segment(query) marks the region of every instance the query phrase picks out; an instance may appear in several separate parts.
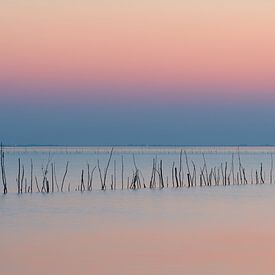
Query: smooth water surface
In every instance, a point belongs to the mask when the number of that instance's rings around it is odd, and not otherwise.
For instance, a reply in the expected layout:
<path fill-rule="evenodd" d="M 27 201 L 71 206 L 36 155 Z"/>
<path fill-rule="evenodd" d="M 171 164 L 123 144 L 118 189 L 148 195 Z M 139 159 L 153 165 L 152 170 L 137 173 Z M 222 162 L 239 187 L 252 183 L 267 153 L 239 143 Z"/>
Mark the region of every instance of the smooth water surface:
<path fill-rule="evenodd" d="M 130 148 L 115 148 L 114 157 L 110 170 L 114 169 L 114 159 L 117 163 L 117 185 L 120 186 L 119 161 L 123 153 L 125 160 L 125 177 L 131 175 L 133 167 L 133 153 L 147 183 L 150 178 L 152 158 L 156 156 L 164 161 L 164 172 L 169 178 L 169 188 L 151 190 L 147 188 L 139 190 L 110 190 L 110 177 L 108 177 L 108 187 L 106 191 L 101 191 L 98 176 L 95 175 L 95 189 L 91 192 L 57 192 L 53 194 L 39 193 L 16 195 L 17 160 L 19 156 L 26 167 L 32 158 L 37 176 L 41 173 L 41 168 L 50 156 L 56 164 L 58 177 L 62 177 L 60 170 L 68 160 L 70 164 L 68 179 L 73 187 L 79 184 L 81 169 L 85 168 L 88 161 L 93 167 L 99 158 L 103 165 L 108 157 L 109 148 L 43 148 L 11 148 L 6 151 L 6 165 L 9 193 L 0 197 L 0 227 L 1 239 L 0 250 L 1 274 L 161 274 L 274 274 L 275 270 L 274 256 L 275 252 L 275 222 L 274 218 L 275 200 L 275 185 L 269 183 L 272 148 L 240 148 L 242 161 L 247 170 L 256 169 L 263 163 L 266 184 L 256 184 L 185 188 L 171 188 L 170 168 L 173 161 L 178 162 L 180 148 Z M 236 148 L 188 148 L 188 155 L 198 166 L 202 165 L 201 153 L 204 153 L 208 166 L 217 165 L 221 162 L 231 161 L 232 153 L 238 154 Z"/>

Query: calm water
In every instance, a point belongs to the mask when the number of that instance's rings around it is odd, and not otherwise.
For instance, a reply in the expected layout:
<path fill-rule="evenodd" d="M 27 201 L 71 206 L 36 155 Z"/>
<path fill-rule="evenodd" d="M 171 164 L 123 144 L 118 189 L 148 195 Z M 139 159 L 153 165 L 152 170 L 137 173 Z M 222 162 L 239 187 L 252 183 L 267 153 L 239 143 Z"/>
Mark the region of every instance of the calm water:
<path fill-rule="evenodd" d="M 149 183 L 152 171 L 152 164 L 153 158 L 163 161 L 163 172 L 165 184 L 172 185 L 172 175 L 171 170 L 174 162 L 179 171 L 180 154 L 181 150 L 186 151 L 191 172 L 192 172 L 192 160 L 196 166 L 198 179 L 199 172 L 203 165 L 203 156 L 204 154 L 209 173 L 211 168 L 219 168 L 222 162 L 224 168 L 227 161 L 228 167 L 228 173 L 231 168 L 233 156 L 234 169 L 236 174 L 238 167 L 238 156 L 240 155 L 242 165 L 246 170 L 248 181 L 252 176 L 255 183 L 255 174 L 256 170 L 260 173 L 260 165 L 263 164 L 263 176 L 266 182 L 270 182 L 271 154 L 275 153 L 275 147 L 182 147 L 115 147 L 108 171 L 106 183 L 109 190 L 111 183 L 111 178 L 116 175 L 117 189 L 121 188 L 122 174 L 122 156 L 124 167 L 123 178 L 125 187 L 128 179 L 131 181 L 135 169 L 133 157 L 146 185 Z M 34 169 L 33 176 L 36 176 L 40 185 L 43 180 L 43 174 L 42 170 L 50 161 L 48 177 L 51 182 L 51 163 L 55 163 L 57 183 L 60 187 L 67 161 L 69 162 L 68 171 L 64 186 L 64 191 L 68 190 L 68 185 L 72 191 L 80 184 L 82 168 L 84 171 L 84 181 L 86 186 L 88 163 L 91 171 L 97 166 L 98 159 L 103 173 L 106 166 L 111 149 L 110 147 L 16 147 L 6 149 L 6 170 L 9 192 L 16 192 L 16 182 L 18 167 L 18 157 L 21 161 L 21 174 L 23 165 L 25 176 L 28 185 L 30 184 L 31 160 L 33 161 Z M 100 180 L 98 168 L 95 168 L 93 176 L 93 189 L 100 189 Z M 184 152 L 182 156 L 183 181 L 187 185 L 187 167 Z M 275 183 L 275 171 L 273 175 Z"/>
<path fill-rule="evenodd" d="M 0 196 L 0 229 L 1 237 L 0 252 L 1 274 L 191 274 L 274 274 L 275 270 L 274 256 L 275 252 L 275 222 L 274 218 L 275 200 L 275 185 L 270 183 L 271 154 L 275 148 L 240 148 L 240 154 L 243 165 L 250 176 L 250 170 L 256 171 L 262 162 L 266 184 L 184 188 L 179 189 L 167 188 L 160 190 L 110 190 L 111 176 L 114 172 L 114 162 L 116 160 L 117 186 L 120 186 L 121 168 L 121 154 L 125 163 L 125 178 L 130 177 L 134 168 L 133 153 L 138 167 L 142 171 L 146 184 L 150 179 L 153 156 L 164 161 L 164 174 L 170 186 L 171 182 L 170 170 L 174 161 L 178 164 L 180 148 L 134 148 L 115 148 L 107 183 L 107 191 L 100 190 L 98 173 L 95 169 L 94 192 L 78 192 L 46 194 L 41 193 L 16 195 L 17 158 L 21 158 L 28 178 L 30 159 L 34 162 L 36 176 L 42 178 L 41 168 L 48 160 L 50 151 L 51 161 L 56 163 L 57 177 L 60 182 L 64 172 L 66 161 L 69 161 L 69 170 L 66 183 L 74 187 L 79 184 L 82 169 L 87 170 L 87 163 L 95 167 L 98 159 L 103 167 L 107 163 L 109 148 L 99 148 L 9 148 L 6 152 L 6 164 L 9 194 Z M 204 152 L 208 167 L 217 166 L 226 161 L 231 164 L 233 152 L 235 154 L 234 161 L 237 167 L 237 148 L 186 148 L 189 160 L 193 160 L 198 167 L 203 166 L 202 154 Z M 186 173 L 186 167 L 184 163 L 183 168 Z"/>

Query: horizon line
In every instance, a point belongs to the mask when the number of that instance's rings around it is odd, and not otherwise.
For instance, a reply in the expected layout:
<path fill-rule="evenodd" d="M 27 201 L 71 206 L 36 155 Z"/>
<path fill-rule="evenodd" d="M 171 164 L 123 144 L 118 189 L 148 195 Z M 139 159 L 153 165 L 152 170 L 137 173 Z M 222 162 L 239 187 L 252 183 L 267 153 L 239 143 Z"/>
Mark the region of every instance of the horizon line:
<path fill-rule="evenodd" d="M 225 144 L 215 145 L 207 144 L 203 145 L 199 144 L 195 144 L 189 145 L 185 144 L 120 144 L 93 144 L 95 145 L 89 144 L 85 145 L 75 144 L 68 144 L 70 145 L 62 144 L 6 144 L 2 143 L 3 147 L 275 147 L 275 144 L 237 144 L 233 145 Z"/>

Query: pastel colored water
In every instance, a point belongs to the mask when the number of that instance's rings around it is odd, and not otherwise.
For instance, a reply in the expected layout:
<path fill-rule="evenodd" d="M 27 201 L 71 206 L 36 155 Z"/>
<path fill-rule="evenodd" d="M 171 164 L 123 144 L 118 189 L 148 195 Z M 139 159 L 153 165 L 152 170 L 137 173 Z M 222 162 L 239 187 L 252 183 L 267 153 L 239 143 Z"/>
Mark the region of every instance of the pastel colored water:
<path fill-rule="evenodd" d="M 171 188 L 170 168 L 173 161 L 178 162 L 180 148 L 166 148 L 160 147 L 144 148 L 127 147 L 115 149 L 108 178 L 106 191 L 101 191 L 96 169 L 93 192 L 69 192 L 49 194 L 39 193 L 16 195 L 17 158 L 21 158 L 28 178 L 29 162 L 32 158 L 35 168 L 35 174 L 41 178 L 41 167 L 47 160 L 51 151 L 50 158 L 56 163 L 58 180 L 62 177 L 67 159 L 69 163 L 68 181 L 73 186 L 78 186 L 80 179 L 81 169 L 86 169 L 87 160 L 93 167 L 99 158 L 102 165 L 107 161 L 109 149 L 101 148 L 10 148 L 6 149 L 6 164 L 9 193 L 0 197 L 0 252 L 1 274 L 166 274 L 274 274 L 275 230 L 274 210 L 275 206 L 275 185 L 269 183 L 272 148 L 240 148 L 242 163 L 246 170 L 257 169 L 263 164 L 265 179 L 265 184 L 257 184 L 185 188 Z M 131 174 L 133 169 L 133 153 L 147 183 L 150 178 L 153 157 L 157 155 L 164 163 L 164 175 L 168 177 L 169 187 L 164 189 L 120 190 L 120 160 L 123 153 L 125 165 L 125 178 Z M 189 160 L 193 160 L 199 168 L 202 164 L 202 152 L 209 167 L 231 160 L 232 154 L 237 152 L 237 148 L 186 148 Z M 110 179 L 115 159 L 117 167 L 117 191 L 110 190 Z"/>

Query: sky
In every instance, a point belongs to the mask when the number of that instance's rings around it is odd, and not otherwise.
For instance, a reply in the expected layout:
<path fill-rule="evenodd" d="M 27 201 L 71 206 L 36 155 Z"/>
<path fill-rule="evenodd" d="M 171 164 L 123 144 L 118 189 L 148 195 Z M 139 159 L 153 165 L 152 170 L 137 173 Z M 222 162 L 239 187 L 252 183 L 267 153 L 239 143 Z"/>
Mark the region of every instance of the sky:
<path fill-rule="evenodd" d="M 0 2 L 0 138 L 5 144 L 82 145 L 258 145 L 275 144 L 275 2 L 270 0 L 145 0 L 134 1 L 130 0 L 46 0 L 13 0 Z"/>

